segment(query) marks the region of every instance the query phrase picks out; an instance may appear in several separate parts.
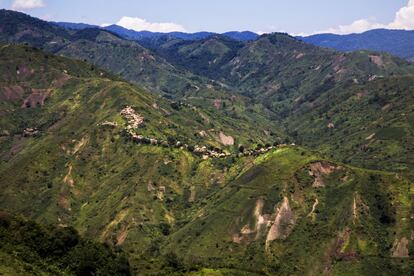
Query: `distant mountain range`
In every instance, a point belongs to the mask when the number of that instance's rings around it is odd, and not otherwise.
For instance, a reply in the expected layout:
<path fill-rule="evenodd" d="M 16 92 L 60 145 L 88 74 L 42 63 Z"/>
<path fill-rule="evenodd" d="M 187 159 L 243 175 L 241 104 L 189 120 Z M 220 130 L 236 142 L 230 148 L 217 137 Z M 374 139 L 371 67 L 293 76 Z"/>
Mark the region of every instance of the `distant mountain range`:
<path fill-rule="evenodd" d="M 414 31 L 398 30 L 377 29 L 358 34 L 341 35 L 331 34 L 319 34 L 306 37 L 299 37 L 301 40 L 318 46 L 332 48 L 337 50 L 346 52 L 358 50 L 368 50 L 388 52 L 389 53 L 414 62 Z"/>
<path fill-rule="evenodd" d="M 377 29 L 357 34 L 341 35 L 326 33 L 328 34 L 319 34 L 308 36 L 299 36 L 297 38 L 311 44 L 322 47 L 329 48 L 344 52 L 349 52 L 359 50 L 369 50 L 373 51 L 386 52 L 405 59 L 414 62 L 414 31 L 398 30 Z M 81 23 L 57 22 L 53 22 L 56 24 L 67 29 L 75 30 L 79 30 L 87 28 L 101 28 L 117 34 L 126 39 L 149 42 L 147 41 L 157 41 L 168 38 L 172 38 L 186 40 L 202 40 L 217 34 L 213 32 L 202 32 L 190 33 L 176 32 L 164 33 L 145 31 L 136 31 L 124 28 L 115 24 L 103 27 Z M 237 32 L 239 31 L 233 31 L 220 34 L 235 40 L 244 42 L 257 40 L 260 36 L 256 33 L 249 31 Z"/>
<path fill-rule="evenodd" d="M 100 28 L 116 33 L 124 38 L 134 40 L 138 40 L 152 38 L 157 38 L 163 36 L 168 36 L 185 40 L 201 40 L 217 34 L 213 32 L 199 32 L 193 33 L 175 32 L 165 33 L 145 31 L 136 31 L 119 26 L 114 24 L 104 27 L 100 27 L 95 25 L 91 25 L 82 23 L 58 22 L 53 22 L 58 25 L 58 26 L 73 30 L 79 30 L 89 28 Z M 223 35 L 236 40 L 241 41 L 251 41 L 256 39 L 260 36 L 254 32 L 246 31 L 241 32 L 237 31 L 232 31 L 221 34 Z"/>

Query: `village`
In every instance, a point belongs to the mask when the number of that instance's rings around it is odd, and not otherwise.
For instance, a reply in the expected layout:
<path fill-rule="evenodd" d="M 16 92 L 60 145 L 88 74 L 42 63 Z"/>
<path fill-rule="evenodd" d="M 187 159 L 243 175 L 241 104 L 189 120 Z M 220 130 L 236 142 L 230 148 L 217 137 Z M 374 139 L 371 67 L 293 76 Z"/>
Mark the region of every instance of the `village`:
<path fill-rule="evenodd" d="M 277 148 L 287 147 L 287 144 L 274 143 L 273 145 L 267 144 L 263 146 L 259 146 L 254 149 L 245 149 L 244 146 L 240 145 L 237 153 L 232 153 L 226 152 L 221 149 L 210 146 L 190 145 L 174 139 L 163 140 L 151 137 L 146 137 L 137 133 L 136 131 L 144 122 L 144 117 L 139 114 L 130 106 L 127 106 L 121 110 L 120 114 L 126 122 L 126 126 L 123 130 L 130 138 L 134 142 L 138 144 L 146 145 L 159 146 L 167 148 L 175 148 L 189 151 L 190 152 L 201 157 L 205 160 L 211 158 L 241 157 L 250 156 L 258 156 Z M 116 127 L 119 125 L 114 122 L 109 122 L 107 121 L 100 124 L 100 126 L 112 127 Z M 293 146 L 296 144 L 290 144 Z"/>

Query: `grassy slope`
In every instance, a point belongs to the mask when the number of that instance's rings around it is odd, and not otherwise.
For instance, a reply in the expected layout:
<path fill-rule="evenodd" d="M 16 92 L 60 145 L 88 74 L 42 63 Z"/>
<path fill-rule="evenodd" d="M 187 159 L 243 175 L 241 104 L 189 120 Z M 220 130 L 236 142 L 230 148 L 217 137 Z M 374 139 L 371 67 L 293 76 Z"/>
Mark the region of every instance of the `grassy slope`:
<path fill-rule="evenodd" d="M 106 245 L 101 244 L 85 238 L 81 238 L 73 228 L 64 228 L 40 225 L 35 222 L 17 217 L 13 217 L 1 211 L 0 216 L 0 274 L 5 275 L 87 275 L 93 274 L 130 275 L 130 271 L 129 264 L 124 254 L 119 250 L 116 251 Z"/>
<path fill-rule="evenodd" d="M 350 163 L 373 168 L 385 168 L 389 170 L 410 173 L 414 167 L 412 152 L 413 148 L 413 125 L 412 106 L 414 91 L 414 77 L 393 77 L 386 79 L 378 79 L 363 85 L 352 85 L 333 90 L 324 98 L 319 99 L 314 102 L 314 107 L 305 108 L 287 119 L 290 131 L 298 142 L 313 147 L 318 147 L 338 159 Z M 331 122 L 334 128 L 327 128 Z M 338 102 L 342 105 L 334 104 Z"/>
<path fill-rule="evenodd" d="M 215 36 L 199 41 L 183 41 L 176 39 L 155 42 L 149 46 L 170 63 L 134 42 L 123 40 L 112 34 L 94 29 L 88 29 L 72 33 L 48 23 L 12 11 L 2 11 L 3 39 L 43 46 L 48 50 L 69 56 L 88 60 L 121 75 L 129 80 L 140 83 L 152 91 L 163 92 L 166 96 L 178 98 L 199 107 L 213 115 L 217 115 L 229 125 L 236 126 L 241 118 L 253 125 L 258 124 L 269 133 L 274 132 L 280 136 L 282 127 L 296 141 L 310 147 L 316 147 L 325 152 L 331 152 L 335 158 L 360 166 L 406 172 L 413 166 L 410 155 L 411 139 L 409 104 L 412 100 L 409 78 L 394 78 L 414 72 L 412 65 L 388 55 L 361 51 L 344 54 L 306 44 L 284 34 L 263 35 L 256 41 L 242 43 L 220 36 Z M 364 139 L 381 130 L 374 142 L 364 143 Z M 388 107 L 395 106 L 382 117 L 380 108 Z M 405 111 L 406 119 L 397 112 L 402 106 Z M 336 130 L 330 130 L 326 127 L 331 123 L 336 123 Z M 399 134 L 397 138 L 386 134 L 389 130 Z M 359 92 L 364 95 L 361 101 L 355 99 Z M 389 82 L 386 92 L 379 86 Z M 366 119 L 364 110 L 369 110 L 370 120 Z M 396 96 L 396 91 L 403 91 L 403 97 Z M 209 121 L 210 130 L 215 128 L 214 122 Z M 378 77 L 372 84 L 369 80 L 374 76 Z M 107 57 L 108 52 L 117 53 Z M 204 76 L 213 79 L 207 82 Z"/>
<path fill-rule="evenodd" d="M 196 200 L 219 188 L 237 173 L 237 168 L 245 166 L 244 161 L 229 159 L 204 161 L 186 151 L 159 147 L 137 145 L 121 134 L 124 122 L 119 113 L 124 106 L 131 105 L 145 118 L 145 124 L 138 132 L 151 137 L 166 139 L 169 135 L 189 144 L 217 146 L 232 152 L 233 147 L 224 147 L 218 142 L 217 131 L 221 130 L 236 138 L 236 142 L 249 144 L 248 140 L 256 137 L 261 143 L 270 142 L 273 138 L 267 135 L 261 125 L 239 119 L 227 118 L 215 109 L 205 111 L 184 106 L 177 110 L 173 109 L 169 102 L 154 96 L 103 71 L 94 69 L 82 62 L 52 56 L 26 46 L 2 45 L 0 52 L 3 68 L 1 84 L 2 99 L 0 123 L 2 135 L 0 144 L 1 152 L 0 178 L 1 194 L 1 207 L 13 213 L 24 215 L 42 222 L 74 226 L 83 234 L 114 243 L 122 244 L 134 254 L 142 253 L 154 238 L 161 237 L 165 227 L 175 229 L 178 221 L 185 221 L 190 213 L 191 197 Z M 23 108 L 22 103 L 32 94 L 32 88 L 47 90 L 49 94 L 43 107 Z M 22 137 L 23 128 L 36 127 L 41 133 L 36 137 Z M 118 122 L 119 128 L 103 128 L 97 124 L 108 120 Z M 201 130 L 206 130 L 208 136 L 202 137 L 193 135 Z M 22 95 L 17 94 L 17 86 L 21 87 Z M 6 93 L 11 86 L 15 94 Z M 213 123 L 215 131 L 209 130 Z"/>
<path fill-rule="evenodd" d="M 265 110 L 270 110 L 266 115 L 283 125 L 287 132 L 296 142 L 331 153 L 336 158 L 359 166 L 409 172 L 413 165 L 411 155 L 412 129 L 410 125 L 410 103 L 414 100 L 411 85 L 414 78 L 407 76 L 413 74 L 414 70 L 412 65 L 390 55 L 363 51 L 345 54 L 309 45 L 283 34 L 262 35 L 258 40 L 244 44 L 219 37 L 193 42 L 181 42 L 177 40 L 169 40 L 159 45 L 150 45 L 160 54 L 170 61 L 196 73 L 202 73 L 236 88 Z M 376 138 L 365 140 L 369 135 L 379 132 Z M 334 123 L 335 129 L 327 129 L 330 123 Z"/>
<path fill-rule="evenodd" d="M 272 139 L 264 130 L 278 131 L 278 126 L 269 126 L 267 121 L 262 119 L 263 105 L 274 102 L 271 90 L 276 87 L 266 88 L 263 84 L 271 84 L 276 79 L 257 78 L 247 73 L 265 62 L 264 72 L 272 77 L 279 76 L 272 66 L 283 54 L 268 63 L 264 58 L 277 49 L 278 39 L 256 46 L 269 52 L 252 51 L 246 54 L 244 67 L 235 70 L 247 75 L 245 88 L 258 86 L 262 89 L 270 89 L 269 96 L 258 94 L 262 104 L 246 109 L 245 98 L 225 98 L 225 105 L 219 110 L 212 108 L 213 97 L 202 103 L 202 97 L 215 92 L 201 89 L 193 100 L 206 108 L 195 110 L 187 106 L 175 111 L 167 101 L 153 96 L 102 71 L 79 62 L 53 57 L 26 47 L 2 46 L 2 97 L 0 122 L 2 131 L 0 176 L 2 192 L 0 197 L 1 207 L 46 222 L 73 225 L 83 234 L 122 245 L 130 254 L 136 269 L 150 268 L 150 272 L 164 271 L 183 260 L 185 267 L 200 268 L 204 267 L 234 269 L 255 273 L 319 273 L 325 269 L 340 274 L 354 271 L 365 274 L 375 270 L 393 273 L 409 271 L 410 261 L 398 260 L 398 266 L 389 256 L 395 238 L 410 237 L 412 206 L 412 184 L 402 176 L 376 171 L 363 170 L 342 165 L 349 174 L 348 179 L 338 172 L 327 178 L 327 187 L 319 190 L 310 187 L 311 180 L 307 174 L 308 163 L 321 159 L 317 154 L 298 148 L 280 150 L 259 158 L 211 160 L 204 161 L 182 150 L 131 144 L 121 133 L 120 128 L 110 129 L 98 127 L 98 123 L 109 120 L 124 124 L 118 112 L 126 105 L 133 105 L 146 119 L 146 125 L 139 130 L 144 134 L 164 138 L 171 135 L 189 143 L 219 145 L 215 136 L 218 129 L 237 138 L 237 143 L 264 143 Z M 395 87 L 401 85 L 401 91 L 408 91 L 404 100 L 410 100 L 410 80 L 397 79 L 391 88 L 383 89 L 382 80 L 371 82 L 366 86 L 352 86 L 335 78 L 341 85 L 325 90 L 316 85 L 330 85 L 310 71 L 304 77 L 308 86 L 299 87 L 306 97 L 292 106 L 300 74 L 294 73 L 315 60 L 305 55 L 302 63 L 289 62 L 288 70 L 283 69 L 283 76 L 290 77 L 286 83 L 288 97 L 268 109 L 290 103 L 288 111 L 279 114 L 306 113 L 311 103 L 323 103 L 324 98 L 335 97 L 336 102 L 350 101 L 361 90 L 369 88 L 369 96 L 342 114 L 352 114 L 352 133 L 363 124 L 356 119 L 366 115 L 362 110 L 369 110 L 368 115 L 375 119 L 388 100 L 394 100 L 395 111 L 387 121 L 372 129 L 383 140 L 393 133 L 385 128 L 398 127 L 410 132 L 407 120 L 402 126 L 393 120 L 403 102 L 396 102 Z M 270 243 L 266 252 L 263 237 L 242 246 L 230 241 L 245 224 L 254 227 L 253 210 L 258 198 L 263 198 L 265 213 L 271 214 L 284 196 L 288 197 L 296 218 L 296 225 L 287 239 Z M 363 52 L 355 58 L 346 59 L 342 65 L 353 68 L 347 78 L 358 76 L 364 81 L 372 74 L 405 73 L 406 68 L 393 59 L 389 60 L 390 72 L 372 63 Z M 31 88 L 50 89 L 50 94 L 43 108 L 29 109 L 20 108 L 31 92 Z M 301 135 L 307 144 L 322 145 L 316 142 L 326 128 L 324 123 L 316 126 L 320 136 L 310 137 L 311 129 Z M 20 85 L 25 93 L 14 100 L 6 97 L 4 87 Z M 21 138 L 21 132 L 25 127 L 38 127 L 42 133 L 38 138 Z M 314 220 L 307 217 L 316 196 L 320 200 Z M 354 199 L 358 202 L 361 213 L 354 224 L 352 209 Z M 298 128 L 305 120 L 299 115 L 286 122 Z M 400 137 L 393 137 L 386 144 L 394 148 L 402 147 L 405 140 L 395 143 Z M 336 127 L 341 130 L 341 120 L 333 106 L 331 111 Z M 215 128 L 206 138 L 193 136 L 197 131 Z M 328 62 L 325 73 L 330 74 L 335 66 Z M 333 56 L 319 54 L 315 51 L 318 61 Z M 331 108 L 326 103 L 309 108 Z M 177 249 L 177 256 L 172 257 L 168 253 Z M 344 151 L 337 156 L 349 156 L 349 151 Z M 161 253 L 152 257 L 148 250 Z M 349 139 L 345 143 L 353 143 L 359 139 Z M 323 145 L 332 143 L 327 137 Z M 412 241 L 408 243 L 412 257 Z M 341 88 L 347 91 L 335 95 Z M 316 252 L 310 259 L 308 252 Z M 245 114 L 256 110 L 253 116 Z M 372 95 L 374 103 L 367 101 Z M 377 97 L 371 93 L 379 90 Z M 291 53 L 284 53 L 292 60 Z M 366 109 L 365 103 L 373 109 Z"/>
<path fill-rule="evenodd" d="M 166 240 L 166 251 L 172 250 L 183 256 L 184 261 L 194 265 L 206 265 L 217 268 L 224 267 L 241 269 L 255 273 L 274 273 L 286 275 L 299 274 L 318 274 L 328 270 L 334 274 L 346 274 L 350 273 L 367 274 L 376 272 L 389 274 L 409 272 L 412 267 L 412 261 L 406 260 L 401 262 L 390 258 L 390 251 L 395 239 L 409 236 L 413 225 L 409 215 L 412 210 L 412 200 L 414 193 L 411 183 L 397 175 L 343 166 L 336 172 L 325 178 L 326 188 L 315 188 L 311 187 L 312 179 L 307 172 L 307 164 L 324 159 L 301 148 L 284 148 L 268 154 L 255 160 L 255 165 L 241 174 L 223 189 L 199 202 L 197 217 Z M 247 245 L 240 245 L 232 242 L 232 236 L 246 223 L 254 226 L 254 206 L 259 198 L 265 199 L 263 213 L 271 213 L 284 196 L 288 197 L 296 220 L 292 233 L 286 239 L 271 242 L 267 251 L 263 235 Z M 308 216 L 316 197 L 319 201 L 314 217 Z M 350 236 L 342 241 L 341 235 L 346 228 L 350 231 Z M 357 215 L 354 219 L 352 206 L 355 199 L 357 200 Z"/>
<path fill-rule="evenodd" d="M 339 273 L 351 269 L 361 273 L 375 269 L 388 269 L 390 273 L 406 269 L 411 265 L 409 260 L 397 265 L 389 256 L 394 240 L 409 236 L 412 226 L 409 217 L 412 212 L 412 184 L 400 176 L 348 167 L 328 178 L 326 188 L 315 190 L 305 169 L 309 163 L 322 158 L 301 148 L 284 148 L 257 158 L 205 160 L 179 149 L 135 145 L 122 135 L 120 129 L 102 128 L 96 124 L 108 120 L 124 124 L 118 113 L 123 106 L 130 104 L 146 118 L 146 125 L 140 129 L 142 133 L 159 137 L 176 136 L 194 143 L 217 143 L 213 137 L 199 138 L 191 134 L 204 124 L 196 120 L 193 109 L 184 107 L 179 111 L 175 110 L 165 101 L 82 63 L 48 55 L 28 47 L 3 45 L 1 51 L 4 68 L 2 83 L 4 97 L 4 86 L 21 85 L 26 94 L 14 100 L 2 101 L 1 126 L 8 134 L 2 137 L 1 192 L 1 208 L 28 216 L 42 222 L 75 226 L 82 234 L 120 245 L 128 252 L 134 269 L 151 273 L 167 272 L 172 270 L 212 268 L 231 273 L 280 273 L 319 272 L 326 269 Z M 275 208 L 285 196 L 289 198 L 296 221 L 293 231 L 285 240 L 271 242 L 265 251 L 264 234 L 256 240 L 240 244 L 232 242 L 232 237 L 246 224 L 253 228 L 256 222 L 252 216 L 255 203 L 261 197 L 264 201 L 263 214 L 274 214 Z M 32 87 L 50 89 L 50 94 L 43 107 L 34 109 L 21 108 L 21 104 L 30 93 Z M 369 213 L 363 211 L 354 225 L 352 217 L 352 201 L 358 193 L 358 200 L 369 207 Z M 352 231 L 340 253 L 332 250 L 332 244 L 347 227 Z M 248 128 L 239 127 L 240 141 L 264 132 L 247 124 Z M 41 133 L 37 138 L 21 138 L 21 132 L 24 127 L 37 127 Z M 316 196 L 319 200 L 315 219 L 307 218 Z M 224 119 L 213 122 L 228 133 L 234 134 Z M 345 251 L 356 257 L 343 266 L 341 259 Z M 57 82 L 65 71 L 69 72 L 65 82 Z M 316 252 L 310 260 L 308 251 Z M 348 180 L 341 180 L 348 173 Z M 16 66 L 22 72 L 17 75 Z"/>
<path fill-rule="evenodd" d="M 187 72 L 179 70 L 161 58 L 152 54 L 149 50 L 145 49 L 136 42 L 125 40 L 114 34 L 100 29 L 88 29 L 76 31 L 69 31 L 56 25 L 18 12 L 5 10 L 0 10 L 0 26 L 2 30 L 0 36 L 0 40 L 4 42 L 25 43 L 36 47 L 41 48 L 53 53 L 84 60 L 120 75 L 129 81 L 140 84 L 148 90 L 173 96 L 174 94 L 181 95 L 190 90 L 195 90 L 194 83 L 197 83 L 196 77 Z M 114 53 L 108 56 L 107 53 Z"/>

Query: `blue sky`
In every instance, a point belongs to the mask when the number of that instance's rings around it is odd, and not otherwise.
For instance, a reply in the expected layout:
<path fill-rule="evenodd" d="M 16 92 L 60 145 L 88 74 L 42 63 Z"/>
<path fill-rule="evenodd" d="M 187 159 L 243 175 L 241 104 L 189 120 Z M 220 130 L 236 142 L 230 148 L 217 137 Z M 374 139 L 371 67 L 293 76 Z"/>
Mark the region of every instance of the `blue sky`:
<path fill-rule="evenodd" d="M 57 21 L 81 22 L 99 25 L 116 23 L 135 30 L 148 29 L 154 31 L 185 31 L 190 32 L 205 31 L 223 32 L 233 30 L 248 30 L 259 32 L 285 31 L 294 34 L 309 34 L 319 32 L 327 32 L 342 33 L 359 32 L 378 27 L 405 29 L 414 29 L 414 0 L 277 0 L 210 0 L 206 1 L 198 0 L 0 0 L 0 8 L 19 10 L 43 19 Z"/>

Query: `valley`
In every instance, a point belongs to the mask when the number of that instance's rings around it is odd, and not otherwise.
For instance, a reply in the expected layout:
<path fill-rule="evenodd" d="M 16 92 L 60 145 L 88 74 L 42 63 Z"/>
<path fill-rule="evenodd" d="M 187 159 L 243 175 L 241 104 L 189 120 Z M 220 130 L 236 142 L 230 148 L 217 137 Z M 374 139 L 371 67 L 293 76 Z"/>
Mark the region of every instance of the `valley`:
<path fill-rule="evenodd" d="M 370 275 L 410 275 L 414 269 L 414 109 L 414 64 L 389 54 L 362 50 L 346 53 L 310 45 L 283 32 L 257 36 L 247 33 L 231 33 L 191 38 L 184 36 L 124 37 L 110 30 L 52 23 L 10 10 L 0 10 L 0 274 L 11 275 Z"/>

